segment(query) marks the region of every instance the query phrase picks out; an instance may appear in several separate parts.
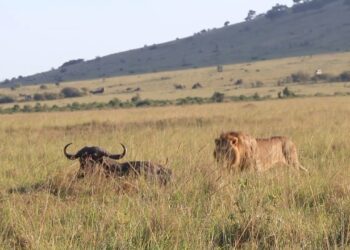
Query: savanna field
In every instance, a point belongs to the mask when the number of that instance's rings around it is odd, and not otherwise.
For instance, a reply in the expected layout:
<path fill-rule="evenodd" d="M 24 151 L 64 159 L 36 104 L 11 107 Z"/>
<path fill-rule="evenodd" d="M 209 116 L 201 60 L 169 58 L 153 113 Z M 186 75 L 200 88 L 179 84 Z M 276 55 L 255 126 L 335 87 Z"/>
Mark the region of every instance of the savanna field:
<path fill-rule="evenodd" d="M 0 248 L 5 249 L 229 249 L 233 248 L 254 249 L 329 249 L 350 247 L 350 184 L 349 160 L 350 97 L 317 97 L 253 102 L 246 102 L 153 108 L 1 115 L 0 120 Z M 309 175 L 284 166 L 278 166 L 264 173 L 246 172 L 234 175 L 217 166 L 213 159 L 214 139 L 224 130 L 244 131 L 257 137 L 288 135 L 297 145 L 301 163 L 309 170 Z M 63 146 L 72 141 L 71 153 L 86 145 L 99 145 L 114 153 L 121 152 L 120 142 L 128 146 L 128 155 L 122 160 L 150 160 L 165 164 L 173 170 L 172 182 L 164 187 L 141 178 L 137 180 L 128 178 L 118 179 L 93 176 L 78 180 L 74 178 L 80 162 L 67 160 L 63 154 Z"/>

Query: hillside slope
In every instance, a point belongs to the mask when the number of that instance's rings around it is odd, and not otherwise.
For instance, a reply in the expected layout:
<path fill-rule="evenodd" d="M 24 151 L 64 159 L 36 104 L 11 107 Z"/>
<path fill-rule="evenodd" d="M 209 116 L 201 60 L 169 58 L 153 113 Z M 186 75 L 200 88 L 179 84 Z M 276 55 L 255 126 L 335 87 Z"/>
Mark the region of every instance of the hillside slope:
<path fill-rule="evenodd" d="M 46 72 L 7 81 L 4 85 L 21 84 L 25 85 L 52 82 L 90 79 L 132 74 L 199 67 L 215 65 L 293 56 L 316 54 L 339 51 L 348 51 L 350 47 L 350 7 L 344 4 L 344 0 L 335 0 L 320 8 L 294 13 L 290 9 L 287 14 L 274 19 L 270 19 L 264 16 L 256 18 L 255 20 L 199 33 L 189 37 L 165 43 L 105 56 L 88 61 L 78 61 L 69 65 L 62 66 L 57 69 Z"/>

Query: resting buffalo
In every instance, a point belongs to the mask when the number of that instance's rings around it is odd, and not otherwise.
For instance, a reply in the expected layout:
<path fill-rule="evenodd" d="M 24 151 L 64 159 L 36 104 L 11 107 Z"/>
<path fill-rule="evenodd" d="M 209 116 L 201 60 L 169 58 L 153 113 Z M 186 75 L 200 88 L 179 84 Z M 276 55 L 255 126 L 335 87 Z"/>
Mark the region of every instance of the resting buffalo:
<path fill-rule="evenodd" d="M 171 170 L 159 164 L 153 163 L 149 161 L 131 161 L 120 163 L 114 160 L 122 159 L 125 156 L 127 151 L 126 147 L 122 143 L 123 151 L 121 154 L 111 154 L 105 150 L 99 147 L 94 146 L 90 147 L 84 147 L 75 154 L 70 154 L 66 152 L 67 148 L 73 143 L 68 143 L 64 148 L 64 153 L 67 158 L 71 160 L 79 159 L 80 163 L 80 168 L 76 177 L 80 178 L 84 177 L 87 173 L 92 172 L 97 168 L 100 167 L 102 168 L 103 172 L 106 176 L 114 176 L 119 177 L 132 175 L 137 176 L 144 175 L 148 179 L 156 178 L 162 184 L 167 184 L 170 180 L 172 174 Z"/>

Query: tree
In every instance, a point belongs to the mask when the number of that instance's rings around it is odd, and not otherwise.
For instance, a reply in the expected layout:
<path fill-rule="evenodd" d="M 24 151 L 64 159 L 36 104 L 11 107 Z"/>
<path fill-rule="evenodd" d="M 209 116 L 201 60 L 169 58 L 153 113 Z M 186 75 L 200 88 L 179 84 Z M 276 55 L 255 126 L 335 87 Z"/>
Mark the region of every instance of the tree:
<path fill-rule="evenodd" d="M 286 13 L 288 11 L 288 7 L 285 5 L 276 4 L 273 8 L 266 13 L 266 17 L 270 19 L 274 19 L 279 17 Z"/>
<path fill-rule="evenodd" d="M 304 1 L 300 0 L 293 0 L 294 4 L 298 4 Z"/>
<path fill-rule="evenodd" d="M 249 21 L 253 20 L 256 16 L 256 11 L 252 10 L 249 10 L 249 11 L 246 18 L 245 17 L 245 21 Z"/>
<path fill-rule="evenodd" d="M 231 23 L 228 21 L 227 20 L 224 24 L 225 27 L 229 25 Z"/>

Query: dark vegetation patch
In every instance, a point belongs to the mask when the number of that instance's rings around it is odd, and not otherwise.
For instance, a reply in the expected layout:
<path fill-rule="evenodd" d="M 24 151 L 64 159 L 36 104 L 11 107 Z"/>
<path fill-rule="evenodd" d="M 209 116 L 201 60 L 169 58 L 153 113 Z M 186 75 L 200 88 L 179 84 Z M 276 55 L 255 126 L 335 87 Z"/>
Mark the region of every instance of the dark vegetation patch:
<path fill-rule="evenodd" d="M 17 104 L 7 108 L 0 108 L 0 114 L 9 114 L 21 112 L 47 112 L 70 111 L 88 110 L 111 109 L 153 107 L 158 107 L 176 105 L 185 105 L 204 104 L 228 102 L 255 101 L 272 100 L 278 98 L 298 98 L 305 97 L 305 95 L 299 95 L 293 92 L 289 89 L 286 86 L 282 91 L 278 92 L 278 95 L 274 97 L 270 95 L 261 96 L 257 93 L 249 96 L 245 95 L 233 96 L 225 96 L 225 94 L 216 91 L 211 97 L 191 97 L 181 98 L 174 100 L 163 100 L 143 99 L 138 95 L 137 95 L 126 101 L 122 101 L 117 98 L 115 98 L 106 103 L 102 102 L 82 103 L 75 102 L 62 106 L 42 104 L 38 102 L 34 106 L 28 105 L 21 107 Z M 345 95 L 350 95 L 350 92 L 338 93 L 337 91 L 333 96 Z M 322 96 L 317 94 L 311 96 Z M 326 96 L 331 96 L 333 95 L 323 95 Z"/>

